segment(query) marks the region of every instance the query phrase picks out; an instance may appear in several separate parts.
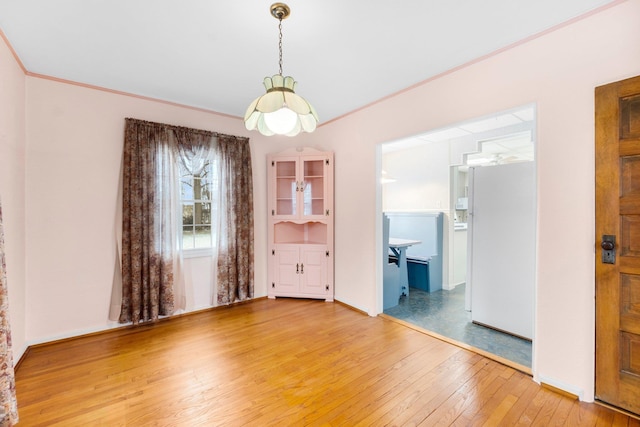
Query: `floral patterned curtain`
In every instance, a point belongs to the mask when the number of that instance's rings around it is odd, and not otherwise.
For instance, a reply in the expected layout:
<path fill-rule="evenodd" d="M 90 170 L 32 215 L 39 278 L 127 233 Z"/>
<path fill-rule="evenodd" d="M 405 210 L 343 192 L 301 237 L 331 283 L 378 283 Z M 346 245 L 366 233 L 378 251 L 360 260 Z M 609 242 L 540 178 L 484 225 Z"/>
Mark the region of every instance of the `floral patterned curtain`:
<path fill-rule="evenodd" d="M 174 306 L 173 277 L 173 261 L 176 255 L 174 240 L 175 231 L 173 210 L 169 205 L 166 195 L 170 194 L 170 180 L 173 176 L 172 171 L 169 144 L 169 130 L 165 127 L 146 122 L 126 119 L 123 166 L 122 290 L 122 303 L 119 321 L 136 324 L 142 321 L 157 320 L 159 315 L 169 315 L 173 313 Z"/>
<path fill-rule="evenodd" d="M 4 248 L 4 238 L 2 216 L 2 210 L 0 206 L 0 426 L 13 426 L 18 422 L 17 399 L 16 401 L 14 370 L 11 337 L 11 332 L 9 320 L 9 307 Z"/>
<path fill-rule="evenodd" d="M 123 171 L 122 291 L 120 323 L 156 320 L 159 315 L 170 315 L 185 293 L 179 289 L 182 282 L 180 268 L 181 255 L 178 251 L 177 233 L 180 214 L 178 207 L 178 163 L 189 159 L 191 164 L 198 164 L 213 152 L 222 166 L 219 171 L 222 197 L 219 220 L 225 223 L 217 228 L 226 237 L 218 242 L 217 264 L 218 268 L 217 280 L 218 292 L 228 296 L 222 299 L 224 303 L 253 298 L 253 212 L 250 150 L 248 139 L 210 132 L 126 118 Z M 242 270 L 241 274 L 229 272 L 234 269 Z"/>
<path fill-rule="evenodd" d="M 253 201 L 251 155 L 248 139 L 241 140 L 235 137 L 219 136 L 217 146 L 220 164 L 219 173 L 221 186 L 220 193 L 220 210 L 219 227 L 217 231 L 217 248 L 218 252 L 217 271 L 217 304 L 227 304 L 252 298 L 254 289 L 254 268 L 253 259 L 254 255 L 253 236 Z"/>

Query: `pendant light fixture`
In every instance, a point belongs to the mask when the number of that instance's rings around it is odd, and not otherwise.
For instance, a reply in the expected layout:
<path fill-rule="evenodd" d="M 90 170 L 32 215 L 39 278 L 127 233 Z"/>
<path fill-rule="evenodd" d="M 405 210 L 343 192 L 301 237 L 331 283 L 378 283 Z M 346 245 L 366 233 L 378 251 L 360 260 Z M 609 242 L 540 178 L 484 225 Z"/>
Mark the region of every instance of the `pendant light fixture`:
<path fill-rule="evenodd" d="M 269 136 L 276 134 L 294 136 L 302 131 L 313 132 L 316 128 L 318 121 L 317 114 L 312 106 L 303 98 L 295 93 L 297 83 L 291 75 L 284 77 L 282 73 L 282 20 L 287 18 L 290 14 L 290 9 L 285 3 L 275 3 L 270 7 L 271 15 L 279 20 L 279 73 L 271 77 L 266 77 L 263 82 L 267 92 L 253 101 L 248 108 L 244 117 L 245 125 L 248 130 L 257 129 L 262 135 Z"/>

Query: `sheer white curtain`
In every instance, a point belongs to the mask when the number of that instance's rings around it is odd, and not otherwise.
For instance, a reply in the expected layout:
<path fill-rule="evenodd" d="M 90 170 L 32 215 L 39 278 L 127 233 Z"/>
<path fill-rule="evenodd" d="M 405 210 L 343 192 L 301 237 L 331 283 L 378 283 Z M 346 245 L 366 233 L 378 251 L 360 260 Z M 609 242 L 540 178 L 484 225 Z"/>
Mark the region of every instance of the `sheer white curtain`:
<path fill-rule="evenodd" d="M 175 139 L 172 139 L 172 153 L 178 161 L 174 161 L 176 174 L 180 173 L 180 169 L 191 175 L 202 176 L 205 169 L 215 163 L 216 157 L 215 147 L 217 139 L 215 135 L 208 134 L 190 133 L 188 129 L 178 128 L 175 132 Z M 186 297 L 184 275 L 184 257 L 183 240 L 178 238 L 178 249 L 176 271 L 176 301 L 181 303 L 179 308 L 186 309 Z M 178 215 L 182 216 L 182 207 L 180 197 L 180 180 L 176 179 L 173 183 L 172 194 L 173 207 Z M 214 239 L 212 237 L 212 278 L 216 278 L 216 264 L 217 252 Z M 217 216 L 212 215 L 211 219 L 213 231 Z M 211 287 L 212 294 L 216 291 L 214 282 Z"/>

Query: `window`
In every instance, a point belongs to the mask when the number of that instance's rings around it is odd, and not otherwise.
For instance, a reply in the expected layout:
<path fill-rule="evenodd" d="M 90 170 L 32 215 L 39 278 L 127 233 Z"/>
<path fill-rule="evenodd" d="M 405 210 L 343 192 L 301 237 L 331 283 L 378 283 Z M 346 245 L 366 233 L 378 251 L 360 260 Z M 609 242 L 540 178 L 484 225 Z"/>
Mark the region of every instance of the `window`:
<path fill-rule="evenodd" d="M 212 221 L 217 212 L 217 174 L 214 174 L 215 166 L 215 161 L 207 159 L 201 168 L 193 167 L 197 165 L 180 165 L 180 190 L 182 221 L 181 233 L 182 249 L 186 251 L 193 250 L 204 250 L 213 248 L 215 240 L 214 230 L 212 230 Z"/>

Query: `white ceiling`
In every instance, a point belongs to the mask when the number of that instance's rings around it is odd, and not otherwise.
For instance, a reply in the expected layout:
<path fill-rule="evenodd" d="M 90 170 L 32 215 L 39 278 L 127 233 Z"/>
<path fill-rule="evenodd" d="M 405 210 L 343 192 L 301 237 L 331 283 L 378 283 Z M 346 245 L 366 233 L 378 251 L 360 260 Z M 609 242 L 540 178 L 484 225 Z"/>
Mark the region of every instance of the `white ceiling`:
<path fill-rule="evenodd" d="M 278 73 L 278 21 L 269 14 L 270 0 L 84 0 L 0 0 L 0 27 L 28 72 L 164 100 L 235 116 L 243 116 L 248 103 L 264 92 L 262 78 Z M 288 0 L 292 15 L 283 22 L 284 74 L 293 76 L 299 83 L 297 92 L 314 104 L 322 123 L 343 115 L 437 75 L 534 35 L 614 1 L 607 0 L 409 0 L 394 2 L 378 0 Z"/>

